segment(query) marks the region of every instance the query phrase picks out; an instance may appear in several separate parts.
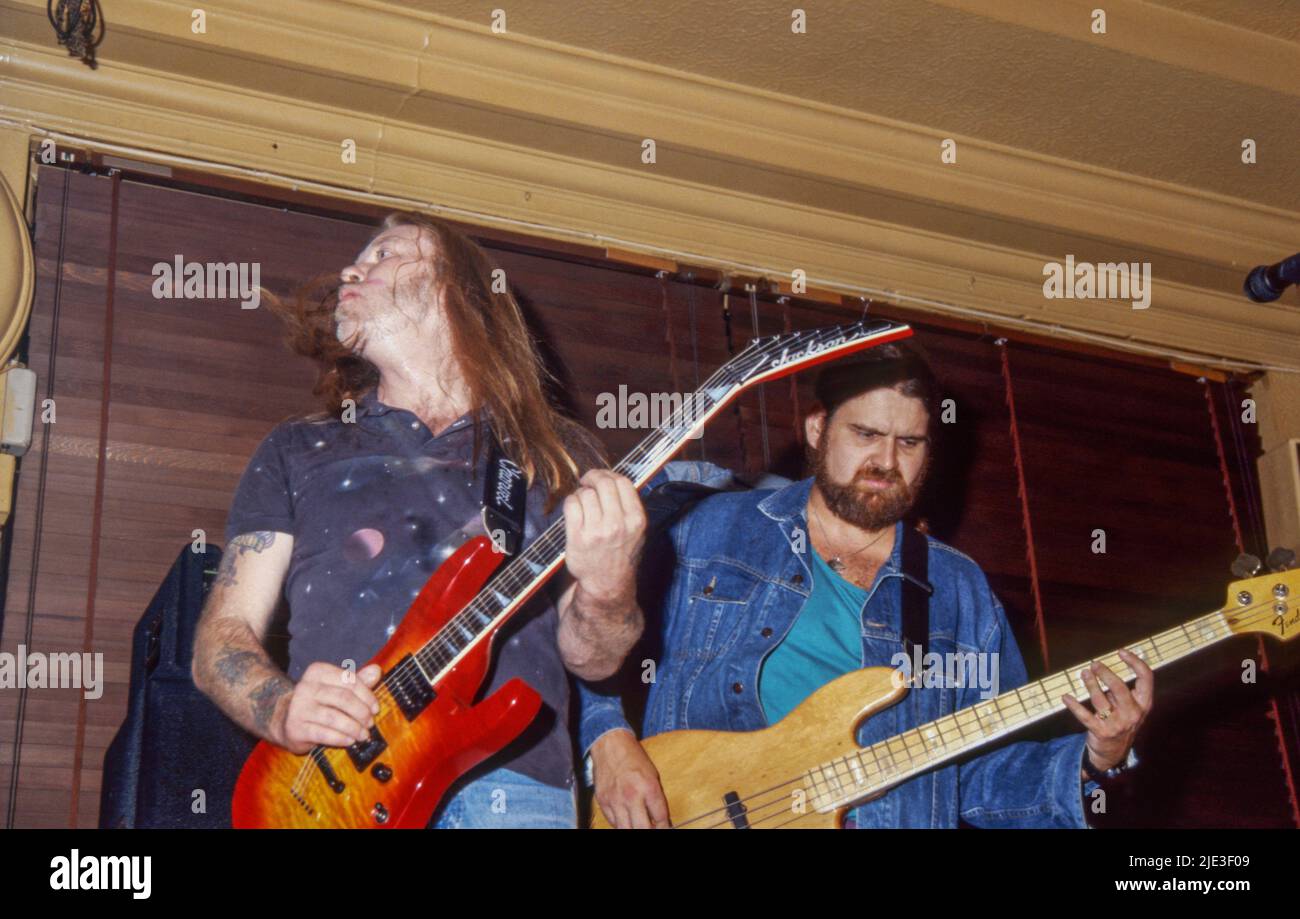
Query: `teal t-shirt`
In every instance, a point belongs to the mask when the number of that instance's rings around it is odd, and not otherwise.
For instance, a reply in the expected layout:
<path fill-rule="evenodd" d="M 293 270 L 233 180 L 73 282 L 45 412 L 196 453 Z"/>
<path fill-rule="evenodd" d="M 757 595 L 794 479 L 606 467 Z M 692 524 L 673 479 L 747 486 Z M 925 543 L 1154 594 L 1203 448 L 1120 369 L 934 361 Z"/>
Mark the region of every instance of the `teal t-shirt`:
<path fill-rule="evenodd" d="M 816 550 L 809 553 L 813 561 L 813 588 L 786 637 L 764 661 L 759 674 L 759 698 L 769 725 L 783 718 L 813 692 L 832 680 L 862 666 L 862 646 L 860 614 L 868 596 L 867 591 L 848 581 L 831 569 Z"/>

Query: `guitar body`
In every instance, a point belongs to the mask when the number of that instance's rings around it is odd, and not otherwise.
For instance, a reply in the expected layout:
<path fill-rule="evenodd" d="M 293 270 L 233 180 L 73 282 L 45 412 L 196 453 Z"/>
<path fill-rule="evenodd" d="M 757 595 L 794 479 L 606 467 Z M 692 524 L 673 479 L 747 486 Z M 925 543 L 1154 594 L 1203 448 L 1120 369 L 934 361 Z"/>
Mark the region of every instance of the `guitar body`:
<path fill-rule="evenodd" d="M 386 645 L 372 661 L 384 674 L 374 692 L 382 704 L 369 740 L 343 748 L 317 746 L 306 755 L 295 755 L 265 742 L 259 743 L 241 771 L 231 806 L 235 827 L 424 827 L 452 782 L 519 736 L 541 707 L 540 695 L 520 680 L 512 680 L 478 704 L 473 703 L 488 669 L 494 633 L 565 561 L 565 523 L 558 519 L 512 559 L 498 577 L 494 574 L 504 559 L 485 536 L 470 540 L 434 572 Z M 614 468 L 639 488 L 700 429 L 744 389 L 912 334 L 910 327 L 888 320 L 861 320 L 854 323 L 758 338 L 716 371 L 691 399 L 692 411 L 679 410 Z M 786 743 L 805 744 L 795 716 L 821 722 L 835 716 L 822 690 L 781 724 L 744 742 L 779 754 Z M 675 756 L 674 740 L 656 737 L 649 746 Z M 673 782 L 674 793 L 688 793 Z M 887 685 L 889 669 L 880 677 Z"/>
<path fill-rule="evenodd" d="M 239 776 L 232 804 L 232 821 L 236 828 L 382 827 L 387 828 L 424 828 L 448 787 L 465 772 L 506 746 L 526 728 L 541 707 L 541 697 L 520 679 L 512 680 L 478 704 L 473 704 L 490 662 L 491 638 L 477 643 L 433 687 L 435 698 L 410 721 L 381 684 L 375 690 L 382 707 L 375 726 L 387 746 L 360 770 L 345 748 L 318 747 L 315 755 L 297 755 L 264 741 L 258 743 Z M 434 572 L 383 649 L 372 660 L 386 676 L 408 655 L 416 652 L 476 595 L 504 558 L 484 536 L 467 542 Z M 320 761 L 334 774 L 333 786 Z"/>
<path fill-rule="evenodd" d="M 659 772 L 674 828 L 839 828 L 845 809 L 817 812 L 812 777 L 807 771 L 808 764 L 828 762 L 859 750 L 854 736 L 859 723 L 901 699 L 908 689 L 890 667 L 875 667 L 850 672 L 819 689 L 775 725 L 755 732 L 684 730 L 664 733 L 645 740 L 642 745 Z M 597 804 L 591 826 L 595 829 L 611 828 Z"/>

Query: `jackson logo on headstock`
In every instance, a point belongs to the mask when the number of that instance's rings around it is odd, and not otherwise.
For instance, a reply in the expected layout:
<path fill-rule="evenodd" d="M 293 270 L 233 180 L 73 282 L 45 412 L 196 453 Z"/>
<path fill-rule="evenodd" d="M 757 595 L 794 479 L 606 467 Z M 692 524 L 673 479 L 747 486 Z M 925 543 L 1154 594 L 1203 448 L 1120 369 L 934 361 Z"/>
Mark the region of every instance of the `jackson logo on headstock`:
<path fill-rule="evenodd" d="M 779 355 L 772 358 L 767 366 L 772 369 L 779 368 L 791 363 L 802 361 L 824 351 L 829 350 L 844 344 L 848 341 L 848 336 L 842 333 L 834 338 L 822 342 L 812 341 L 803 349 L 792 352 L 789 347 L 784 348 Z"/>

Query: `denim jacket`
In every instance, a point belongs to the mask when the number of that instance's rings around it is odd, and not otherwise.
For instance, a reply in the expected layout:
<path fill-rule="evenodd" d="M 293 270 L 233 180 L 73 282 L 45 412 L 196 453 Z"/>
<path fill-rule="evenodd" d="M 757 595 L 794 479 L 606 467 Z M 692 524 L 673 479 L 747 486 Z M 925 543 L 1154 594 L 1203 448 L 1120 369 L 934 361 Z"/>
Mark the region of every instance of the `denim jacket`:
<path fill-rule="evenodd" d="M 723 492 L 704 499 L 670 527 L 669 535 L 676 559 L 662 614 L 664 648 L 649 693 L 642 736 L 683 729 L 751 731 L 767 727 L 757 688 L 760 666 L 790 630 L 813 586 L 805 510 L 813 480 L 807 479 L 778 488 Z M 979 827 L 1087 827 L 1083 801 L 1099 786 L 1080 779 L 1085 733 L 1076 732 L 1044 742 L 1016 742 L 930 771 L 906 781 L 848 813 L 859 828 L 956 828 L 959 818 Z M 932 587 L 928 652 L 997 652 L 1000 693 L 1027 683 L 1027 672 L 1002 608 L 974 560 L 938 541 L 929 538 L 928 575 Z M 877 574 L 861 613 L 862 667 L 891 666 L 901 649 L 901 521 L 892 555 Z M 858 730 L 857 742 L 866 746 L 980 701 L 980 687 L 927 686 L 910 689 L 901 700 L 866 720 Z M 620 698 L 578 681 L 580 701 L 579 743 L 584 754 L 601 734 L 618 728 L 629 729 Z M 706 464 L 675 463 L 649 483 L 684 478 L 715 484 L 730 479 L 727 471 Z"/>

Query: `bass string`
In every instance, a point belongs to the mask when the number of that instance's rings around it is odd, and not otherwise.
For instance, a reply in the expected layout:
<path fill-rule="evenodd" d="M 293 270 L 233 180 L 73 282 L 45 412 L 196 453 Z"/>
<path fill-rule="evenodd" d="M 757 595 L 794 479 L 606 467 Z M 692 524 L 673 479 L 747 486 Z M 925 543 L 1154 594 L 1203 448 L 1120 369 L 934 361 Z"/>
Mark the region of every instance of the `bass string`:
<path fill-rule="evenodd" d="M 731 806 L 738 804 L 747 804 L 746 812 L 761 811 L 785 800 L 784 796 L 765 803 L 757 803 L 761 797 L 804 780 L 808 776 L 816 771 L 843 761 L 847 757 L 842 757 L 817 766 L 799 775 L 738 799 Z M 1239 624 L 1245 626 L 1256 625 L 1275 615 L 1271 609 L 1260 612 L 1265 607 L 1270 606 L 1273 601 L 1268 600 L 1234 610 L 1224 608 L 1192 621 L 1200 621 L 1217 616 L 1233 617 L 1237 619 Z M 680 823 L 674 824 L 672 828 L 700 828 L 704 829 L 725 828 L 732 825 L 727 804 L 715 809 L 698 814 Z M 1187 654 L 1210 646 L 1239 634 L 1238 632 L 1230 631 L 1208 642 L 1200 644 L 1187 637 L 1179 638 L 1170 650 L 1170 657 L 1157 663 L 1153 670 L 1174 662 Z M 933 767 L 936 763 L 929 761 L 924 761 L 893 776 L 889 781 L 896 783 L 905 779 L 913 773 Z M 689 825 L 720 815 L 721 819 L 714 823 L 703 827 L 693 827 Z M 750 822 L 751 826 L 776 818 L 770 815 Z M 879 790 L 877 786 L 865 790 L 855 800 Z M 1030 721 L 1023 721 L 1005 733 L 1010 733 L 1025 726 Z M 1176 627 L 1163 634 L 1170 634 L 1179 631 L 1182 627 Z M 982 739 L 987 742 L 998 739 L 997 735 Z M 965 712 L 972 712 L 973 707 L 968 707 L 954 714 Z M 1063 707 L 1057 706 L 1051 710 L 1051 714 L 1057 713 Z M 875 745 L 871 747 L 861 748 L 859 752 L 870 751 Z M 888 774 L 882 769 L 881 779 L 886 778 Z M 926 725 L 922 725 L 910 730 L 918 730 Z M 800 813 L 793 820 L 802 818 Z M 1239 615 L 1248 611 L 1250 615 Z M 747 806 L 754 801 L 754 807 Z M 1038 717 L 1048 717 L 1047 713 Z M 908 749 L 909 759 L 912 752 Z M 889 738 L 885 743 L 896 738 Z"/>

